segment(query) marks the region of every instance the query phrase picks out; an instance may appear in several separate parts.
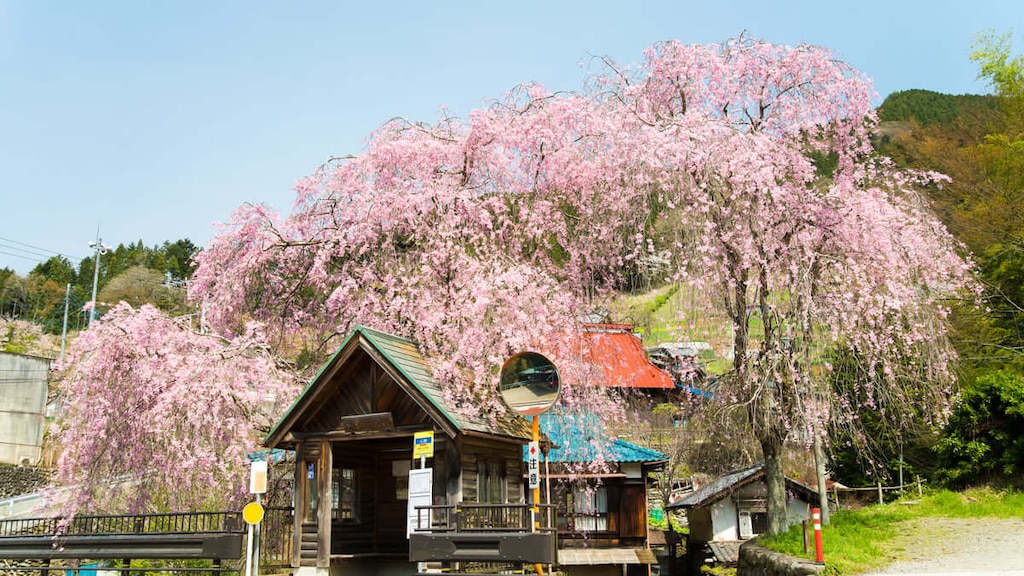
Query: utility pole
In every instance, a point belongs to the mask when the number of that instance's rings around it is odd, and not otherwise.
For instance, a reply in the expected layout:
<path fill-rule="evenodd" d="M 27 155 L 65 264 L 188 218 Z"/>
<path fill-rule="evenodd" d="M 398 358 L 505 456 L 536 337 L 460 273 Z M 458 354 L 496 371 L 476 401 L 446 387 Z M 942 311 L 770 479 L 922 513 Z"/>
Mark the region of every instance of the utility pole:
<path fill-rule="evenodd" d="M 826 461 L 823 444 L 821 437 L 822 431 L 814 431 L 815 436 L 813 442 L 813 448 L 815 460 L 815 466 L 819 499 L 820 517 L 821 524 L 825 525 L 829 525 L 830 520 L 828 498 L 826 483 Z"/>
<path fill-rule="evenodd" d="M 61 347 L 60 360 L 63 361 L 65 353 L 69 307 L 70 289 L 71 284 L 69 282 L 66 287 L 66 292 L 64 306 L 63 323 L 62 332 Z"/>
<path fill-rule="evenodd" d="M 98 227 L 96 241 L 89 241 L 89 246 L 94 249 L 95 253 L 94 266 L 94 274 L 92 290 L 92 299 L 88 326 L 90 327 L 96 315 L 98 277 L 100 261 L 100 256 L 107 253 L 112 247 L 103 244 L 99 235 L 99 229 Z"/>

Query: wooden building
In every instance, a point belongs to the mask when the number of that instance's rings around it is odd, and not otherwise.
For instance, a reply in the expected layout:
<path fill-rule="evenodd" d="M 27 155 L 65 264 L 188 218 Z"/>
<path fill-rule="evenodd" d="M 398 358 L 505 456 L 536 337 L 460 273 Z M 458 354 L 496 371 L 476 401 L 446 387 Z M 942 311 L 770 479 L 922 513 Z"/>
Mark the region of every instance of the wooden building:
<path fill-rule="evenodd" d="M 602 434 L 590 416 L 554 411 L 541 416 L 540 427 L 555 447 L 545 456 L 549 466 L 551 504 L 557 513 L 558 561 L 564 574 L 585 574 L 589 576 L 646 576 L 656 560 L 649 546 L 648 515 L 648 472 L 666 465 L 668 458 L 665 454 Z M 602 467 L 587 466 L 596 461 L 605 462 Z"/>
<path fill-rule="evenodd" d="M 414 559 L 434 558 L 429 552 L 410 557 L 410 513 L 408 508 L 410 469 L 420 468 L 420 461 L 412 457 L 415 433 L 433 431 L 433 457 L 425 463 L 432 468 L 430 494 L 432 525 L 440 528 L 436 533 L 424 532 L 421 536 L 438 536 L 446 546 L 457 534 L 457 526 L 474 521 L 466 516 L 472 502 L 493 505 L 488 514 L 511 515 L 524 505 L 522 446 L 531 439 L 530 423 L 524 418 L 514 415 L 495 423 L 469 419 L 451 409 L 414 342 L 365 327 L 356 327 L 267 436 L 266 447 L 295 450 L 294 531 L 291 564 L 299 576 L 412 574 L 418 569 Z M 504 546 L 503 538 L 495 537 L 477 545 L 481 548 Z M 506 521 L 506 529 L 531 531 L 533 527 Z M 495 525 L 494 516 L 479 525 Z M 496 549 L 486 551 L 491 557 L 498 553 Z"/>

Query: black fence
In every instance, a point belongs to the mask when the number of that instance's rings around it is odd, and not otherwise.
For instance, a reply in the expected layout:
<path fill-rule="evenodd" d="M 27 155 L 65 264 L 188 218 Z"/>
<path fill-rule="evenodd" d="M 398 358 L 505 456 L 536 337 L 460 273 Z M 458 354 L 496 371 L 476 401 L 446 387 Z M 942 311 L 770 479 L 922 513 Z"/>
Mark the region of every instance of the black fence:
<path fill-rule="evenodd" d="M 114 516 L 82 515 L 73 517 L 70 521 L 65 518 L 21 518 L 0 520 L 0 538 L 42 535 L 53 537 L 92 535 L 171 534 L 220 534 L 243 533 L 247 530 L 240 512 L 195 512 L 188 513 L 118 515 Z"/>
<path fill-rule="evenodd" d="M 289 507 L 267 507 L 260 528 L 259 556 L 261 569 L 273 571 L 290 568 L 293 545 L 294 521 L 293 509 Z"/>
<path fill-rule="evenodd" d="M 189 513 L 106 516 L 83 515 L 72 518 L 19 518 L 0 521 L 0 574 L 36 571 L 45 576 L 56 570 L 74 571 L 80 574 L 95 574 L 100 570 L 115 570 L 126 576 L 138 572 L 176 572 L 211 573 L 238 572 L 242 569 L 243 547 L 246 526 L 239 512 L 197 512 Z"/>

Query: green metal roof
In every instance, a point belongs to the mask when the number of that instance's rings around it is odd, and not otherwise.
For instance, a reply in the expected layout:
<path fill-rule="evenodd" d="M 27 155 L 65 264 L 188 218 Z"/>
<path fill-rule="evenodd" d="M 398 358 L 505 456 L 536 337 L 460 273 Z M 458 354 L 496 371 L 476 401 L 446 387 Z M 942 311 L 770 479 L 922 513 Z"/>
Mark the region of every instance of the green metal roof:
<path fill-rule="evenodd" d="M 360 325 L 356 327 L 318 372 L 267 436 L 264 443 L 279 442 L 286 431 L 281 427 L 292 425 L 307 405 L 306 397 L 325 384 L 323 380 L 339 360 L 340 356 L 352 345 L 369 346 L 374 350 L 445 419 L 459 432 L 473 432 L 506 436 L 517 439 L 529 440 L 531 436 L 530 426 L 527 420 L 513 413 L 499 419 L 492 426 L 488 418 L 470 419 L 447 404 L 440 383 L 435 379 L 415 341 Z"/>

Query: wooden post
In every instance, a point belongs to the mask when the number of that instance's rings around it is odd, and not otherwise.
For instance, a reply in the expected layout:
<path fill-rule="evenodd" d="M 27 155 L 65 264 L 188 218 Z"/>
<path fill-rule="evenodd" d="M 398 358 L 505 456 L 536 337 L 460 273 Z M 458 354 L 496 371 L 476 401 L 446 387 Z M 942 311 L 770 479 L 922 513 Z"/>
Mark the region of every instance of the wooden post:
<path fill-rule="evenodd" d="M 878 482 L 877 486 L 878 488 L 878 492 L 879 504 L 884 504 L 884 502 L 883 491 L 881 482 Z"/>
<path fill-rule="evenodd" d="M 803 543 L 804 547 L 803 549 L 805 554 L 809 553 L 810 548 L 810 544 L 808 527 L 808 523 L 807 519 L 802 520 Z"/>
<path fill-rule="evenodd" d="M 916 480 L 919 498 L 923 498 L 923 493 L 921 479 L 919 475 L 916 475 Z"/>
<path fill-rule="evenodd" d="M 330 568 L 330 560 L 332 541 L 331 537 L 332 477 L 333 467 L 332 446 L 328 440 L 321 440 L 320 457 L 318 464 L 319 499 L 317 511 L 318 537 L 318 551 L 316 564 L 317 568 Z"/>

